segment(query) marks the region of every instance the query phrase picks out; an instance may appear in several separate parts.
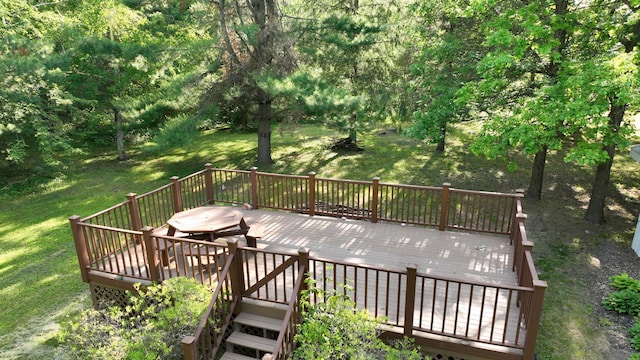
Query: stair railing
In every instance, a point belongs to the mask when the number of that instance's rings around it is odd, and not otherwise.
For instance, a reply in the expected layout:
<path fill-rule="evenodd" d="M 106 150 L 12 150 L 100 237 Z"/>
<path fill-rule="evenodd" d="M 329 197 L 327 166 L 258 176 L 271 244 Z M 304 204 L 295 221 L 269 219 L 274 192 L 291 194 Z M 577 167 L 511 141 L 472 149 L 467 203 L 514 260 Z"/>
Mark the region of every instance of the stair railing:
<path fill-rule="evenodd" d="M 232 276 L 231 267 L 234 263 L 234 258 L 237 254 L 233 248 L 224 265 L 223 269 L 220 273 L 218 284 L 213 293 L 211 301 L 202 317 L 198 326 L 193 336 L 186 336 L 182 341 L 185 360 L 214 359 L 222 343 L 223 338 L 227 328 L 231 322 L 233 313 L 239 298 L 233 296 L 232 287 Z"/>
<path fill-rule="evenodd" d="M 282 324 L 273 353 L 264 355 L 261 360 L 289 359 L 293 353 L 295 342 L 296 328 L 300 321 L 300 296 L 302 291 L 304 290 L 303 285 L 305 285 L 306 287 L 307 269 L 308 264 L 301 263 L 299 268 L 300 272 L 294 286 L 293 293 L 299 296 L 292 296 L 289 302 L 288 308 L 283 320 Z"/>

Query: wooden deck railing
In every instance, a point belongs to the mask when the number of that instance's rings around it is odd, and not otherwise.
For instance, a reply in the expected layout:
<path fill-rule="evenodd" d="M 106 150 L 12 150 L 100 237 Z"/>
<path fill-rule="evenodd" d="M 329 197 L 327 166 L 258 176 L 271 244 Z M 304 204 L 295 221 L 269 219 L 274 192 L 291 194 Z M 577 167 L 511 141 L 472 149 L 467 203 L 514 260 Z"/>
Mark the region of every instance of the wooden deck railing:
<path fill-rule="evenodd" d="M 249 171 L 214 169 L 207 164 L 206 169 L 181 179 L 172 176 L 171 183 L 142 195 L 128 194 L 127 201 L 81 220 L 85 223 L 139 231 L 144 226 L 158 227 L 163 225 L 173 213 L 203 205 L 216 203 L 235 204 L 248 204 L 255 208 L 265 208 L 307 213 L 311 215 L 324 215 L 369 220 L 373 222 L 386 221 L 437 227 L 441 230 L 456 229 L 502 234 L 510 234 L 513 230 L 513 223 L 516 212 L 516 201 L 522 197 L 522 193 L 508 194 L 454 189 L 446 183 L 441 187 L 419 186 L 381 183 L 377 177 L 369 181 L 342 180 L 318 178 L 314 173 L 304 176 L 298 176 L 263 173 L 254 168 Z"/>
<path fill-rule="evenodd" d="M 277 175 L 257 172 L 213 169 L 208 165 L 204 170 L 182 179 L 174 177 L 168 185 L 142 195 L 129 194 L 126 201 L 85 218 L 73 216 L 70 220 L 83 280 L 89 283 L 96 273 L 144 281 L 160 281 L 177 276 L 193 277 L 203 282 L 222 278 L 232 295 L 288 304 L 299 296 L 293 290 L 301 278 L 300 268 L 308 269 L 308 273 L 323 290 L 342 291 L 353 299 L 360 308 L 387 319 L 386 324 L 410 335 L 417 331 L 458 339 L 522 350 L 522 359 L 532 359 L 546 284 L 538 279 L 531 255 L 532 245 L 527 239 L 520 193 L 508 194 L 458 190 L 445 184 L 441 187 L 430 187 L 381 183 L 376 177 L 371 181 L 353 181 L 316 178 L 314 173 L 304 176 Z M 154 229 L 163 226 L 171 215 L 177 211 L 213 203 L 247 204 L 258 207 L 377 221 L 390 221 L 437 227 L 441 230 L 460 229 L 509 235 L 514 249 L 514 266 L 518 279 L 518 286 L 498 286 L 419 273 L 414 265 L 398 271 L 312 257 L 305 253 L 284 253 L 159 235 Z M 167 266 L 166 249 L 171 249 L 176 257 L 175 266 Z M 220 261 L 229 272 L 219 268 Z"/>
<path fill-rule="evenodd" d="M 193 336 L 188 336 L 183 339 L 183 348 L 185 356 L 185 360 L 214 359 L 222 343 L 225 332 L 231 321 L 238 298 L 233 298 L 232 281 L 232 267 L 235 263 L 233 253 L 228 258 L 218 278 L 218 283 L 212 295 L 212 299 L 205 312 Z"/>

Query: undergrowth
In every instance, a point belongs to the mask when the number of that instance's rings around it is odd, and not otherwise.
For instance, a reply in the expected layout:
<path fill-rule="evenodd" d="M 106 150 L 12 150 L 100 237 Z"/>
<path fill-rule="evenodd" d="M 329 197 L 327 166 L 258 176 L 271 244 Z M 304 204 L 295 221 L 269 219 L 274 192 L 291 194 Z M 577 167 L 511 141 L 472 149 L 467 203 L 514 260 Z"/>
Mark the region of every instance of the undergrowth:
<path fill-rule="evenodd" d="M 635 317 L 635 322 L 629 331 L 631 335 L 631 346 L 637 352 L 631 355 L 630 360 L 640 360 L 640 331 L 640 281 L 631 277 L 626 273 L 621 274 L 610 277 L 611 285 L 618 290 L 609 294 L 603 301 L 604 308 L 611 311 L 615 311 L 619 313 L 631 315 Z"/>

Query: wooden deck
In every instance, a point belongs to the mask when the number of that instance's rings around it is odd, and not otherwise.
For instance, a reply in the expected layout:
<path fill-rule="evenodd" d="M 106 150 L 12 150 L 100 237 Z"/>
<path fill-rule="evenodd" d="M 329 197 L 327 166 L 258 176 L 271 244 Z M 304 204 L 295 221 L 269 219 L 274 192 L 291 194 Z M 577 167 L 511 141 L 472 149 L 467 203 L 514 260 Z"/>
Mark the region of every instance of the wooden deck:
<path fill-rule="evenodd" d="M 522 341 L 514 330 L 518 328 L 519 312 L 515 310 L 517 298 L 497 287 L 516 285 L 516 275 L 513 271 L 513 250 L 506 235 L 491 235 L 475 233 L 444 231 L 395 223 L 371 223 L 367 221 L 342 219 L 284 212 L 259 210 L 241 210 L 248 224 L 260 223 L 264 225 L 264 234 L 257 244 L 258 250 L 294 252 L 303 248 L 308 249 L 313 257 L 404 272 L 409 264 L 416 264 L 418 275 L 422 274 L 496 286 L 496 288 L 480 288 L 467 284 L 451 283 L 424 278 L 417 288 L 415 303 L 423 305 L 415 307 L 413 325 L 419 329 L 428 329 L 434 333 L 487 343 L 496 342 L 513 345 Z M 361 309 L 368 309 L 374 316 L 384 316 L 389 324 L 404 324 L 405 276 L 380 277 L 376 272 L 363 272 L 361 268 L 345 267 L 334 273 L 328 272 L 321 261 L 313 261 L 311 271 L 315 273 L 318 286 L 332 288 L 336 285 L 357 281 L 353 286 L 358 295 L 349 292 Z M 216 281 L 216 269 L 204 270 L 197 256 L 190 256 L 183 246 L 172 250 L 170 265 L 163 268 L 164 278 L 176 276 L 189 276 L 210 284 Z M 248 255 L 257 272 L 245 271 L 247 281 L 254 283 L 278 265 L 258 256 Z M 291 288 L 274 287 L 265 291 L 278 294 L 279 299 L 289 299 Z M 136 257 L 142 258 L 143 248 L 136 245 Z M 146 272 L 143 267 L 132 271 L 144 277 Z M 224 238 L 215 241 L 224 243 Z"/>
<path fill-rule="evenodd" d="M 257 210 L 243 210 L 247 224 L 259 222 L 265 225 L 264 237 L 258 243 L 258 248 L 273 250 L 298 250 L 306 247 L 313 256 L 360 264 L 382 267 L 395 270 L 404 270 L 408 264 L 416 264 L 419 273 L 423 273 L 499 285 L 516 285 L 516 277 L 512 270 L 513 262 L 513 250 L 509 243 L 509 238 L 504 235 L 489 235 L 477 233 L 443 231 L 414 226 L 403 226 L 397 223 L 371 223 L 366 221 L 341 219 L 284 212 Z"/>

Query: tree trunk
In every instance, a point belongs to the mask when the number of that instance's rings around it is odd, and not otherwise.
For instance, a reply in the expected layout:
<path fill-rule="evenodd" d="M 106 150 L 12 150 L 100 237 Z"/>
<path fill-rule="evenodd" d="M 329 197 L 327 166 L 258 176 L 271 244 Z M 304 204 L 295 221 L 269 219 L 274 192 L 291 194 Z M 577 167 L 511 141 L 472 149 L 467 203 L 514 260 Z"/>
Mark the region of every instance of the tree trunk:
<path fill-rule="evenodd" d="M 116 143 L 118 155 L 118 159 L 122 161 L 127 160 L 127 156 L 125 151 L 124 140 L 124 122 L 121 114 L 119 110 L 114 107 L 113 109 L 114 113 L 114 117 L 116 125 Z"/>
<path fill-rule="evenodd" d="M 585 220 L 593 224 L 601 224 L 605 222 L 604 209 L 605 209 L 606 195 L 610 179 L 610 175 L 616 148 L 616 144 L 611 144 L 603 147 L 609 156 L 609 160 L 597 167 L 588 208 L 584 217 Z M 610 99 L 611 105 L 609 115 L 609 125 L 613 133 L 617 133 L 624 117 L 626 109 L 626 105 L 615 105 L 615 99 Z"/>
<path fill-rule="evenodd" d="M 355 111 L 351 116 L 351 125 L 349 128 L 349 138 L 352 143 L 355 144 L 357 143 L 357 132 L 356 130 L 358 118 L 358 115 Z"/>
<path fill-rule="evenodd" d="M 440 152 L 444 152 L 445 148 L 445 144 L 447 127 L 446 121 L 441 127 L 441 138 L 438 142 L 436 148 L 436 150 Z"/>
<path fill-rule="evenodd" d="M 258 105 L 258 165 L 270 165 L 274 162 L 271 157 L 271 107 L 271 101 L 266 93 L 262 92 L 260 97 L 264 96 Z"/>
<path fill-rule="evenodd" d="M 528 198 L 540 200 L 541 199 L 543 184 L 545 165 L 548 148 L 545 144 L 541 150 L 537 152 L 535 156 L 534 161 L 532 168 L 530 180 L 530 184 L 525 195 Z"/>

